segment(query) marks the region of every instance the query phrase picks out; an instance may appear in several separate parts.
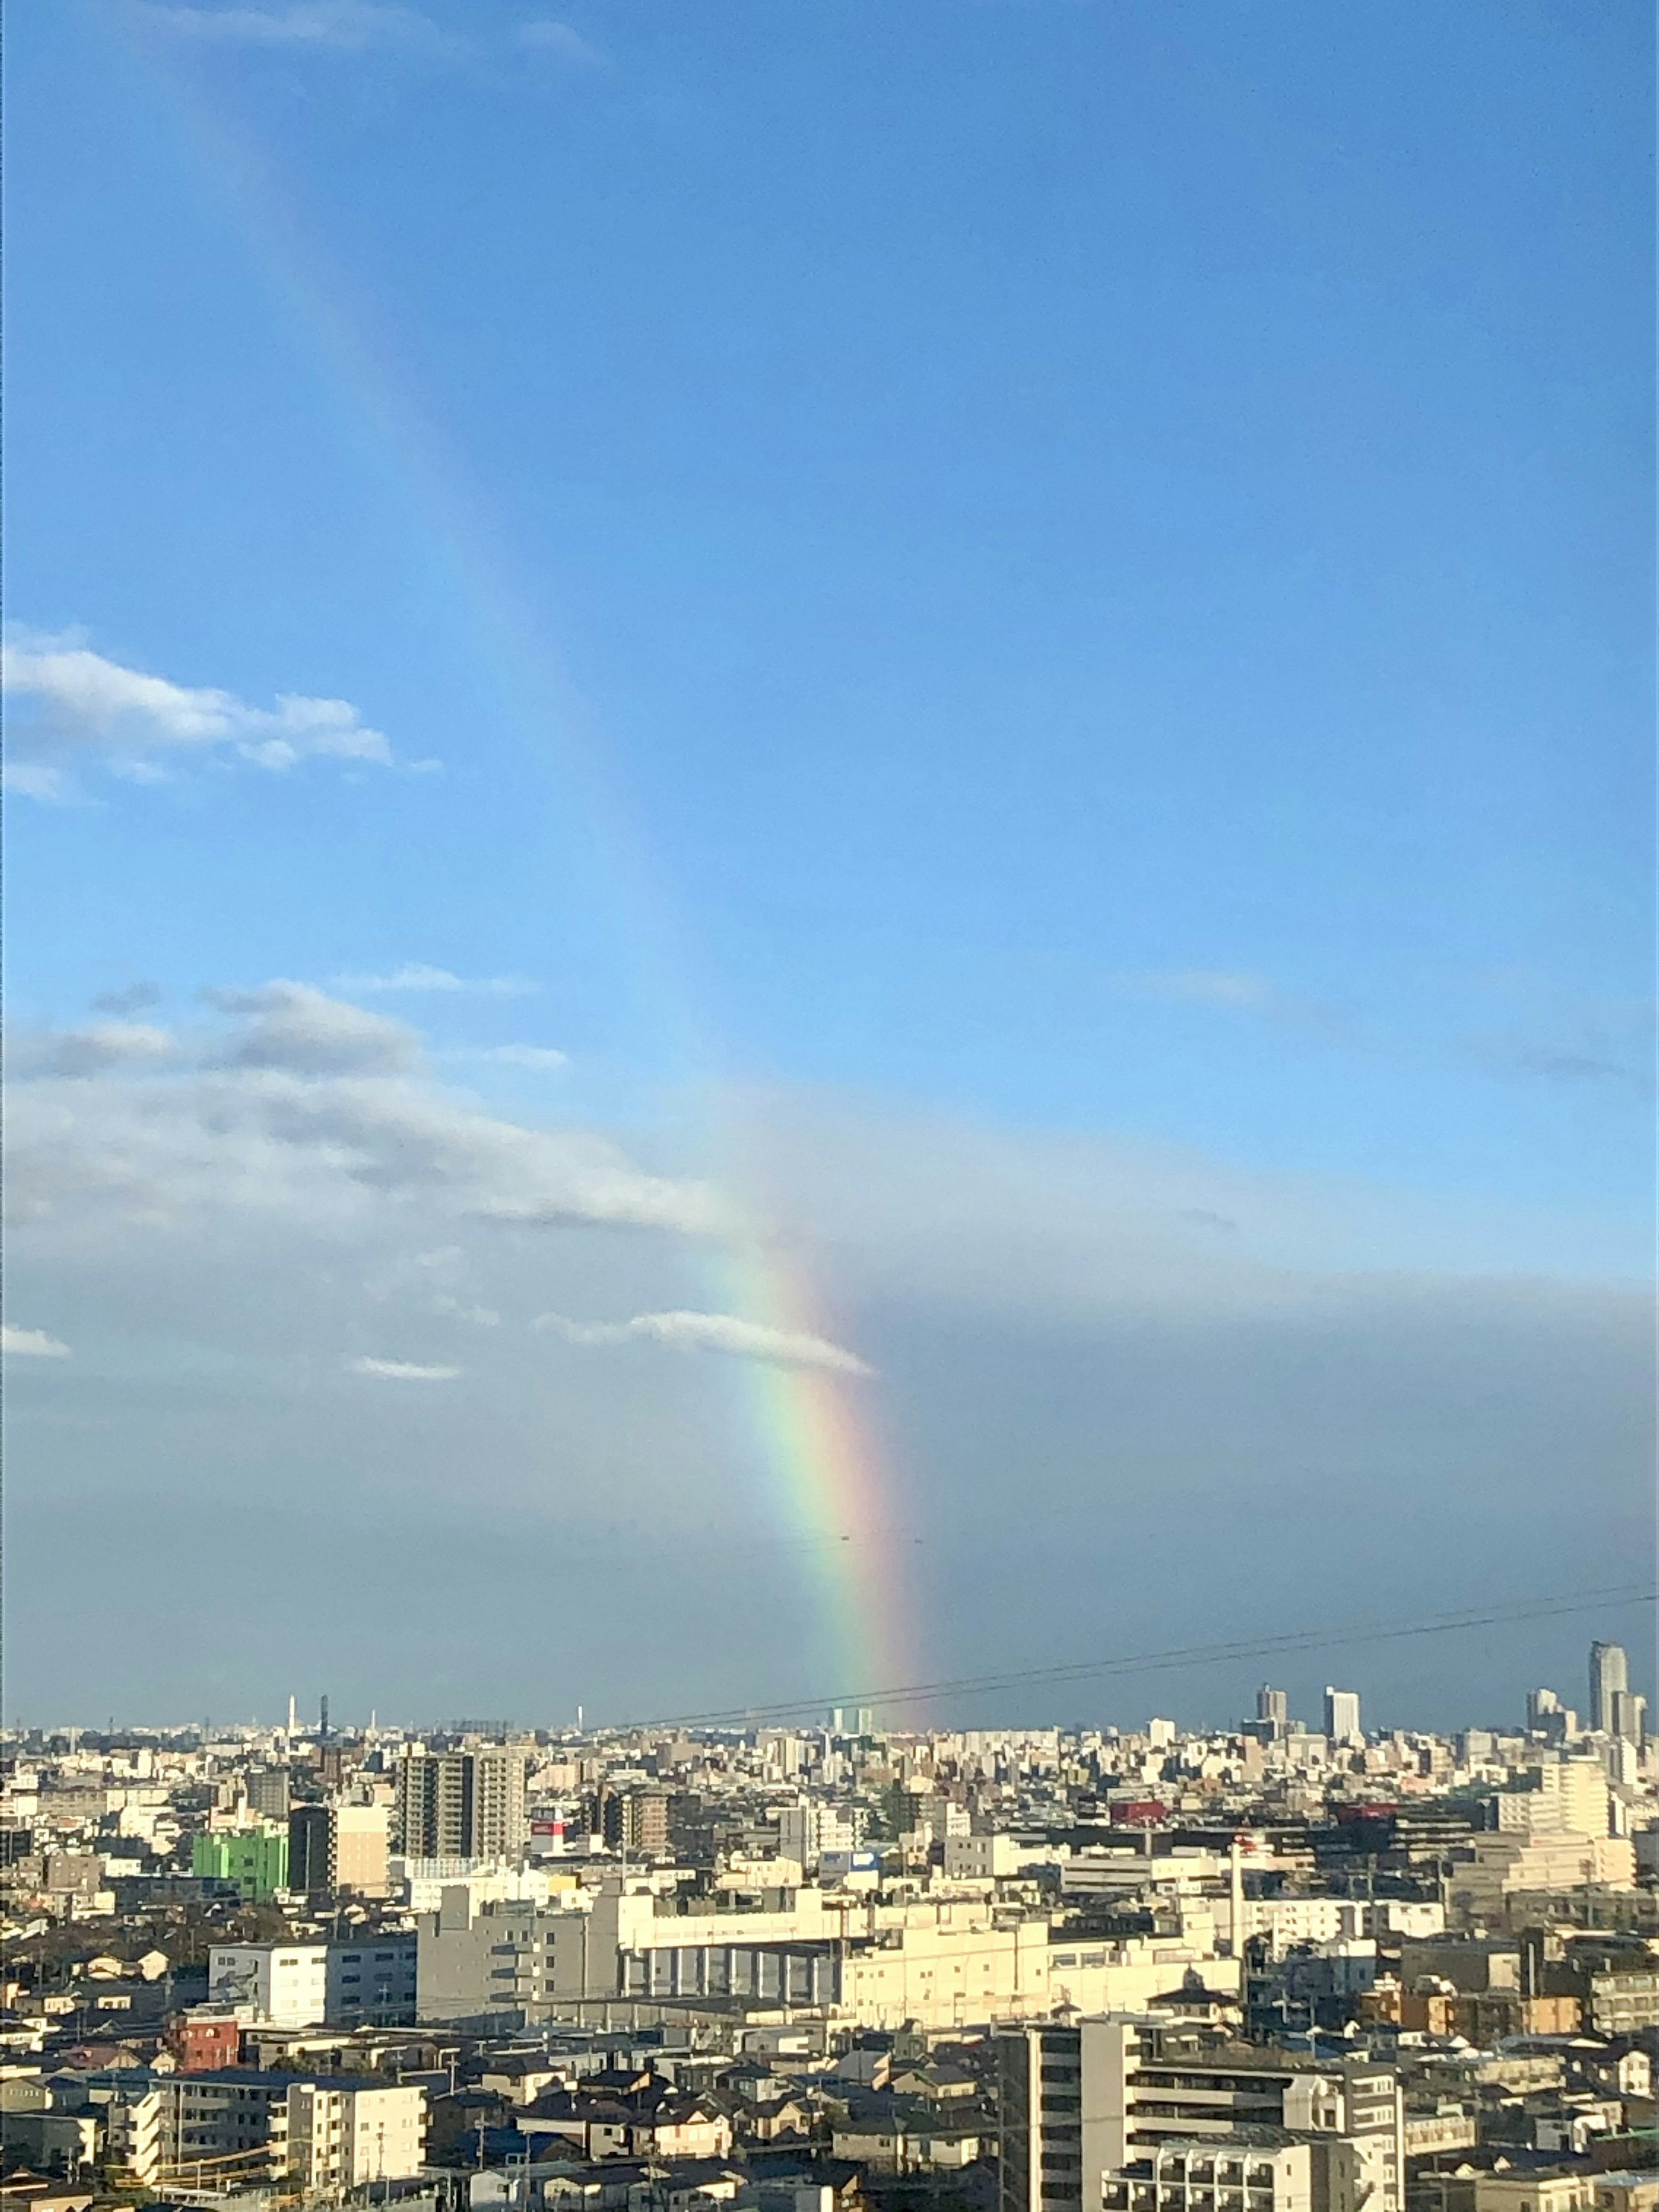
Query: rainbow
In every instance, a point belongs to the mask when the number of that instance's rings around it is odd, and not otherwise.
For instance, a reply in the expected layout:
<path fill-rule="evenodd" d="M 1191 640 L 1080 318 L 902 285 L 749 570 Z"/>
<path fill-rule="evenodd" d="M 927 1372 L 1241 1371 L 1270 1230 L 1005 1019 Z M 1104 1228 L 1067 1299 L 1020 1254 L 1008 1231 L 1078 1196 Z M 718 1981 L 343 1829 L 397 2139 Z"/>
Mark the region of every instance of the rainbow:
<path fill-rule="evenodd" d="M 668 1068 L 703 1103 L 710 1156 L 737 1153 L 720 1123 L 726 1090 L 685 957 L 690 935 L 666 894 L 666 878 L 610 758 L 512 573 L 507 532 L 476 482 L 447 452 L 394 354 L 301 223 L 294 191 L 279 187 L 266 152 L 218 112 L 179 54 L 168 67 L 158 43 L 129 29 L 133 58 L 170 109 L 216 210 L 229 215 L 257 271 L 304 343 L 344 424 L 408 515 L 439 593 L 463 610 L 482 678 L 525 742 L 553 761 L 562 797 L 585 831 L 607 906 L 605 921 L 639 985 Z M 906 1540 L 892 1524 L 890 1481 L 866 1381 L 818 1368 L 740 1360 L 739 1413 L 759 1457 L 776 1528 L 805 1565 L 814 1594 L 812 1632 L 804 1640 L 814 1677 L 877 1705 L 878 1688 L 915 1680 L 912 1607 L 902 1570 Z M 782 1333 L 832 1336 L 800 1260 L 785 1253 L 727 1179 L 725 1194 L 733 1217 L 714 1275 L 724 1310 Z"/>
<path fill-rule="evenodd" d="M 898 1686 L 917 1679 L 911 1644 L 912 1607 L 901 1569 L 907 1538 L 891 1524 L 891 1489 L 866 1382 L 816 1368 L 745 1363 L 746 1388 L 776 1497 L 795 1528 L 817 1583 L 828 1647 L 822 1656 L 842 1698 L 878 1702 L 869 1686 Z M 793 1334 L 833 1338 L 835 1334 L 802 1266 L 752 1236 L 732 1245 L 726 1270 L 734 1309 Z"/>

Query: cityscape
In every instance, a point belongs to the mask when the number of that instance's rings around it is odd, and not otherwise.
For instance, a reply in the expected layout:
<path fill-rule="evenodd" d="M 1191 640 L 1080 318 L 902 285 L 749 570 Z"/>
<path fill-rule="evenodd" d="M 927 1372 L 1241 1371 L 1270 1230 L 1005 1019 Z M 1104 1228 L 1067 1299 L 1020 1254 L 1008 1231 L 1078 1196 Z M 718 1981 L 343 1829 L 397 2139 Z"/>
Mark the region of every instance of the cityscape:
<path fill-rule="evenodd" d="M 1158 1717 L 1136 1728 L 917 1729 L 851 1706 L 794 1725 L 523 1730 L 331 1725 L 327 1700 L 275 1726 L 14 1729 L 6 1741 L 0 1813 L 6 1963 L 0 2091 L 8 2165 L 42 2208 L 159 2200 L 200 2208 L 392 2201 L 410 2207 L 855 2212 L 1650 2212 L 1658 2201 L 1653 2069 L 1659 2055 L 1659 1752 L 1624 1647 L 1595 1642 L 1582 1690 L 1527 1689 L 1510 1728 L 1368 1731 L 1359 1691 L 1332 1684 L 1309 1719 L 1270 1683 L 1234 1727 L 1198 1734 Z"/>
<path fill-rule="evenodd" d="M 0 1674 L 0 2212 L 1659 2212 L 1659 1336 L 1656 1336 L 1654 9 L 1652 0 L 10 0 L 4 53 L 3 1424 Z"/>

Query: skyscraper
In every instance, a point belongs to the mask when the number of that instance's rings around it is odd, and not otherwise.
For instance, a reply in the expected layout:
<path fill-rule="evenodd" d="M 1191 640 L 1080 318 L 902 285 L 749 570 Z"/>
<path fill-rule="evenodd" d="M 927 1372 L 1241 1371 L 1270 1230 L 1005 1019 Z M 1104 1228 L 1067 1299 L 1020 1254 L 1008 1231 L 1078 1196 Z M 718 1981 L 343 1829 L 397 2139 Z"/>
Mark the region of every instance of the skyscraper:
<path fill-rule="evenodd" d="M 1333 1745 L 1351 1745 L 1363 1741 L 1360 1718 L 1360 1700 L 1358 1693 L 1327 1686 L 1324 1698 L 1324 1733 Z"/>
<path fill-rule="evenodd" d="M 1612 1692 L 1609 1700 L 1608 1726 L 1610 1734 L 1638 1746 L 1642 1743 L 1645 1732 L 1645 1698 L 1639 1693 L 1621 1690 Z"/>
<path fill-rule="evenodd" d="M 410 1858 L 461 1857 L 490 1859 L 517 1857 L 526 1840 L 525 1753 L 510 1746 L 485 1746 L 471 1751 L 432 1753 L 411 1750 L 405 1753 L 398 1771 L 397 1832 L 403 1853 Z"/>
<path fill-rule="evenodd" d="M 1629 1689 L 1627 1655 L 1623 1646 L 1595 1641 L 1589 1649 L 1590 1725 L 1594 1730 L 1610 1732 L 1615 1729 L 1614 1697 L 1626 1694 Z"/>
<path fill-rule="evenodd" d="M 1256 1701 L 1256 1721 L 1270 1725 L 1275 1740 L 1285 1737 L 1288 1726 L 1288 1695 L 1285 1691 L 1264 1684 L 1258 1691 Z"/>

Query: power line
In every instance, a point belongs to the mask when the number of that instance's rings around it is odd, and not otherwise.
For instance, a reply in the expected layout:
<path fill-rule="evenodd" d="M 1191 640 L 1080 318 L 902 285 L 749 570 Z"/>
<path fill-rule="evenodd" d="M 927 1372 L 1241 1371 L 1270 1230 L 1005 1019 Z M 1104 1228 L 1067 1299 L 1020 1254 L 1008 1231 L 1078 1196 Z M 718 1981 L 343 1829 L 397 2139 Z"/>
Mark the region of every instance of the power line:
<path fill-rule="evenodd" d="M 1481 1609 L 1432 1616 L 1391 1626 L 1330 1626 L 1214 1644 L 1193 1645 L 1072 1663 L 737 1706 L 617 1725 L 618 1734 L 628 1728 L 708 1726 L 786 1718 L 835 1706 L 889 1705 L 1041 1684 L 1056 1685 L 1113 1675 L 1156 1672 L 1328 1648 L 1402 1640 L 1582 1613 L 1619 1603 L 1652 1603 L 1659 1593 L 1644 1581 L 1584 1591 L 1492 1602 Z"/>

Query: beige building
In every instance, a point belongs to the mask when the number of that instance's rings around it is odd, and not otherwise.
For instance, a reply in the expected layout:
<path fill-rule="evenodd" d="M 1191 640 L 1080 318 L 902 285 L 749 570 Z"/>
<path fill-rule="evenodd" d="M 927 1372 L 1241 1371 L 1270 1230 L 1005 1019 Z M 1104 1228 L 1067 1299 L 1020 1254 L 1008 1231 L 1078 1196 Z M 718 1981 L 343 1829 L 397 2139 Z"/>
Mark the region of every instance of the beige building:
<path fill-rule="evenodd" d="M 647 1890 L 613 1886 L 564 1905 L 510 1899 L 481 1900 L 460 1884 L 445 1887 L 439 1911 L 419 1917 L 417 2018 L 435 2024 L 508 2014 L 545 2020 L 600 2000 L 712 2001 L 808 2008 L 872 2027 L 898 2027 L 911 2020 L 929 2029 L 1043 2015 L 1062 2004 L 1083 2012 L 1141 2006 L 1194 1978 L 1230 1994 L 1238 1990 L 1238 1965 L 1199 1943 L 1152 1940 L 1093 1946 L 1054 1942 L 1046 1915 L 1010 1918 L 976 1896 L 886 1905 L 846 1892 L 802 1888 L 786 1910 L 673 1913 Z"/>
<path fill-rule="evenodd" d="M 1594 2208 L 1595 2175 L 1588 2172 L 1548 2173 L 1534 2172 L 1524 2175 L 1508 2173 L 1476 2176 L 1474 2185 L 1474 2212 L 1583 2212 L 1583 2208 Z"/>
<path fill-rule="evenodd" d="M 388 1893 L 388 1859 L 391 1809 L 386 1805 L 339 1803 L 330 1808 L 334 1881 L 334 1887 L 367 1898 L 385 1898 Z"/>
<path fill-rule="evenodd" d="M 1610 1826 L 1610 1793 L 1607 1772 L 1598 1759 L 1571 1758 L 1529 1769 L 1522 1789 L 1501 1791 L 1493 1801 L 1498 1831 L 1536 1835 L 1569 1833 L 1593 1837 L 1607 1835 Z"/>
<path fill-rule="evenodd" d="M 287 2093 L 287 2166 L 291 2182 L 308 2197 L 333 2197 L 379 2182 L 413 2179 L 422 2171 L 425 2123 L 425 2093 L 420 2087 L 336 2077 L 293 2084 Z"/>
<path fill-rule="evenodd" d="M 1455 1865 L 1450 1876 L 1449 1902 L 1451 1917 L 1462 1924 L 1495 1923 L 1502 1920 L 1508 1898 L 1517 1893 L 1558 1893 L 1596 1887 L 1630 1890 L 1635 1884 L 1634 1850 L 1629 1838 L 1570 1831 L 1510 1831 L 1479 1834 L 1471 1840 L 1472 1862 Z"/>

